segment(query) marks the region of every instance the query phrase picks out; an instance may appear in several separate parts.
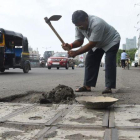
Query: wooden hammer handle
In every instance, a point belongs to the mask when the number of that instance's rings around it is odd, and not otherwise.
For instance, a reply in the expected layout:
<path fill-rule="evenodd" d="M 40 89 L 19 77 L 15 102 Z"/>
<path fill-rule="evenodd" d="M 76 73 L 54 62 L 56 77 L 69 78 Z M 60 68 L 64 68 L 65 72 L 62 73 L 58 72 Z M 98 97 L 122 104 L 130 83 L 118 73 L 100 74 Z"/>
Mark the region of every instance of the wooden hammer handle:
<path fill-rule="evenodd" d="M 53 31 L 61 42 L 62 44 L 66 44 L 65 43 L 63 40 L 54 28 L 50 22 L 49 24 L 48 24 Z"/>

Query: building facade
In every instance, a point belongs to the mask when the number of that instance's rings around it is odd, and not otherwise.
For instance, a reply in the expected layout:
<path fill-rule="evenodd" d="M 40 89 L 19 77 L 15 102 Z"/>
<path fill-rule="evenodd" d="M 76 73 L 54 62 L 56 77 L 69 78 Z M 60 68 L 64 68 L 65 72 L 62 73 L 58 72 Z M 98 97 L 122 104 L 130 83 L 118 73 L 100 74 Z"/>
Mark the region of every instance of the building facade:
<path fill-rule="evenodd" d="M 137 48 L 136 41 L 136 36 L 135 36 L 131 39 L 126 38 L 126 44 L 124 44 L 126 49 L 126 50 L 135 49 Z"/>
<path fill-rule="evenodd" d="M 126 44 L 123 44 L 122 47 L 123 50 L 126 50 Z"/>
<path fill-rule="evenodd" d="M 40 55 L 38 49 L 37 50 L 33 50 L 33 48 L 29 47 L 30 58 L 31 66 L 32 67 L 37 67 L 41 64 L 39 62 L 40 58 Z"/>

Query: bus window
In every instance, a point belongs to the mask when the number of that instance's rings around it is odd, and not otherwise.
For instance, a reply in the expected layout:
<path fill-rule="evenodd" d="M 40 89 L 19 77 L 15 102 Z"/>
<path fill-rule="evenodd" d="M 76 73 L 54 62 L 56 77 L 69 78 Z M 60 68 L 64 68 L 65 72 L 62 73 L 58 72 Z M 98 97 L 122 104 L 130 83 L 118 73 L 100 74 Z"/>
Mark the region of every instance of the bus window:
<path fill-rule="evenodd" d="M 3 41 L 3 36 L 1 32 L 0 33 L 0 43 L 4 42 Z"/>

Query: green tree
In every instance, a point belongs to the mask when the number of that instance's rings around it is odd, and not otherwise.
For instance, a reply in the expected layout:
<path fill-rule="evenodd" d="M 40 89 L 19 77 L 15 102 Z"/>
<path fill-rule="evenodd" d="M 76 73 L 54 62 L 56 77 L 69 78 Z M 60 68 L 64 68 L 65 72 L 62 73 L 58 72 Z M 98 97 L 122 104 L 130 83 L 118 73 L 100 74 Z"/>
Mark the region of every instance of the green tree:
<path fill-rule="evenodd" d="M 119 67 L 121 58 L 121 53 L 124 51 L 119 49 L 117 53 L 117 64 Z"/>
<path fill-rule="evenodd" d="M 135 54 L 137 50 L 138 49 L 129 49 L 131 50 L 127 50 L 126 52 L 128 55 L 132 63 L 133 60 L 134 61 Z"/>

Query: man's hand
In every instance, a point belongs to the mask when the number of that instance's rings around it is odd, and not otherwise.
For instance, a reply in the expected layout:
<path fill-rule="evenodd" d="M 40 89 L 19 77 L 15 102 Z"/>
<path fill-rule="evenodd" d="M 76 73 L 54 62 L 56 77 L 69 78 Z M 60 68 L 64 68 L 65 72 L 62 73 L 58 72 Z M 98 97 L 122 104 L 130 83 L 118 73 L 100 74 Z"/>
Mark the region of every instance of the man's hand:
<path fill-rule="evenodd" d="M 71 50 L 71 46 L 67 43 L 61 45 L 64 50 L 67 51 Z"/>
<path fill-rule="evenodd" d="M 73 58 L 78 55 L 77 52 L 78 51 L 70 51 L 72 50 L 68 51 L 68 53 L 69 57 L 73 57 Z"/>

